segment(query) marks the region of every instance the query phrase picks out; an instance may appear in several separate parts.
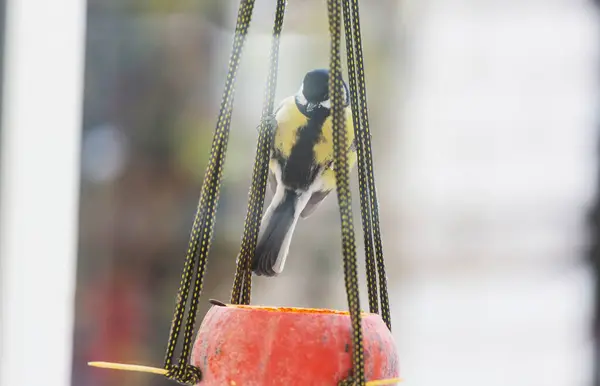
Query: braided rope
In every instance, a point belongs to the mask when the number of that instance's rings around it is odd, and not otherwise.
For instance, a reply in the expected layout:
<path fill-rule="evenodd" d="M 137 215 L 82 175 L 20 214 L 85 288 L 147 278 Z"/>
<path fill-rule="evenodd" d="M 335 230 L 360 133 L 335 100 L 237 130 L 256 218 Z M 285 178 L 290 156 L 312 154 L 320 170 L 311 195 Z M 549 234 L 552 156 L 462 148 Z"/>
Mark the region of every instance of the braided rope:
<path fill-rule="evenodd" d="M 167 371 L 166 377 L 185 385 L 196 385 L 201 379 L 201 371 L 193 366 L 188 364 L 190 356 L 198 302 L 202 287 L 207 258 L 210 248 L 220 190 L 223 169 L 230 130 L 230 126 L 235 90 L 235 81 L 244 44 L 250 24 L 254 7 L 255 0 L 241 0 L 238 12 L 232 51 L 218 119 L 211 148 L 209 161 L 203 182 L 198 208 L 195 215 L 178 295 L 176 307 L 169 338 L 164 366 Z M 181 353 L 178 364 L 174 366 L 173 359 L 177 342 L 179 336 L 192 281 L 194 266 L 196 271 L 190 308 L 186 322 Z"/>
<path fill-rule="evenodd" d="M 259 233 L 267 183 L 268 179 L 269 163 L 276 123 L 273 116 L 274 103 L 277 84 L 277 72 L 278 68 L 280 39 L 284 19 L 287 0 L 277 0 L 271 45 L 270 63 L 264 100 L 258 142 L 253 170 L 252 182 L 249 194 L 249 199 L 242 240 L 231 297 L 231 304 L 250 304 L 251 294 L 251 283 L 252 277 L 251 262 L 255 252 Z"/>
<path fill-rule="evenodd" d="M 347 150 L 348 145 L 343 104 L 341 63 L 340 52 L 341 30 L 341 5 L 340 0 L 328 0 L 328 8 L 329 28 L 331 37 L 330 52 L 330 70 L 329 93 L 332 101 L 331 114 L 332 113 L 334 166 L 336 181 L 336 188 L 340 213 L 345 284 L 352 326 L 353 340 L 353 373 L 350 378 L 342 381 L 339 385 L 365 384 L 363 340 L 358 280 L 358 272 L 352 212 L 352 202 L 349 181 L 350 175 Z"/>
<path fill-rule="evenodd" d="M 377 275 L 374 251 L 373 229 L 370 204 L 370 195 L 365 164 L 365 145 L 363 139 L 363 128 L 361 120 L 363 117 L 359 112 L 359 97 L 357 91 L 357 87 L 356 67 L 354 55 L 354 50 L 353 27 L 351 17 L 349 0 L 343 0 L 343 15 L 346 41 L 347 61 L 349 77 L 349 83 L 357 156 L 357 165 L 359 180 L 359 192 L 361 216 L 364 240 L 369 308 L 370 313 L 379 313 L 378 289 L 377 282 Z"/>
<path fill-rule="evenodd" d="M 379 209 L 372 156 L 372 148 L 368 112 L 367 98 L 363 56 L 362 41 L 360 26 L 359 5 L 359 0 L 352 0 L 352 19 L 353 31 L 352 35 L 355 46 L 358 93 L 360 101 L 360 120 L 362 124 L 362 128 L 360 131 L 360 141 L 363 145 L 364 155 L 364 168 L 367 174 L 367 189 L 370 194 L 370 206 L 372 217 L 373 233 L 379 283 L 381 306 L 381 315 L 383 320 L 391 332 L 391 318 L 386 274 L 381 235 L 379 215 Z"/>

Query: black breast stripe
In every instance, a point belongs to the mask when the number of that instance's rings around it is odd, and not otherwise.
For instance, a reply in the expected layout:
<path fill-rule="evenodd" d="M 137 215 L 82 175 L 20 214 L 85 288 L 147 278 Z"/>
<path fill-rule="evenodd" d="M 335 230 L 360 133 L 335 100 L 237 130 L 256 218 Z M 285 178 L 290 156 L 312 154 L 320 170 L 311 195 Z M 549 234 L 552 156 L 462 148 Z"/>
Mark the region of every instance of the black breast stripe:
<path fill-rule="evenodd" d="M 315 163 L 314 147 L 319 142 L 321 137 L 323 124 L 329 115 L 329 110 L 322 108 L 317 108 L 312 113 L 308 120 L 306 125 L 298 130 L 296 141 L 287 160 L 283 168 L 282 179 L 284 184 L 290 189 L 307 189 L 317 176 L 321 166 Z"/>

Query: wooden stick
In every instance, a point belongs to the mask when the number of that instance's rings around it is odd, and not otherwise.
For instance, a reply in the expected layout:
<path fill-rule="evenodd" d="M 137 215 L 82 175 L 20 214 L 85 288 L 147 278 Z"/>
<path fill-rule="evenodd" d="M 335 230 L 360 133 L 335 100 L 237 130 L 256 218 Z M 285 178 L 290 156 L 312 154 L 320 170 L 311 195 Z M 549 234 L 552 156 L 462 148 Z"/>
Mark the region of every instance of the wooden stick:
<path fill-rule="evenodd" d="M 401 378 L 392 378 L 390 379 L 385 379 L 370 381 L 366 382 L 366 386 L 376 386 L 393 385 L 403 381 L 402 380 Z"/>
<path fill-rule="evenodd" d="M 150 373 L 161 375 L 166 375 L 167 371 L 166 369 L 147 366 L 141 365 L 123 364 L 119 363 L 103 362 L 88 362 L 88 365 L 94 367 L 110 369 L 119 370 Z"/>

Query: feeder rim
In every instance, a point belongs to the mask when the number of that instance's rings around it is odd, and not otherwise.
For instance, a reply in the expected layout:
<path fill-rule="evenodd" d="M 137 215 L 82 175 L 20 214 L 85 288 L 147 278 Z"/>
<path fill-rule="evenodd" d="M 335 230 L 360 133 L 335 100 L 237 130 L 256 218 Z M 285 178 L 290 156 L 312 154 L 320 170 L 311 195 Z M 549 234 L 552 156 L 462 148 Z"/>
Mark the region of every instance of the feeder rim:
<path fill-rule="evenodd" d="M 248 310 L 258 310 L 262 311 L 283 313 L 298 314 L 315 314 L 334 315 L 349 316 L 349 311 L 345 311 L 330 309 L 320 308 L 298 307 L 286 307 L 258 305 L 250 305 L 228 304 L 224 304 L 225 307 L 230 308 L 234 308 Z M 379 316 L 379 314 L 362 311 L 360 316 Z"/>

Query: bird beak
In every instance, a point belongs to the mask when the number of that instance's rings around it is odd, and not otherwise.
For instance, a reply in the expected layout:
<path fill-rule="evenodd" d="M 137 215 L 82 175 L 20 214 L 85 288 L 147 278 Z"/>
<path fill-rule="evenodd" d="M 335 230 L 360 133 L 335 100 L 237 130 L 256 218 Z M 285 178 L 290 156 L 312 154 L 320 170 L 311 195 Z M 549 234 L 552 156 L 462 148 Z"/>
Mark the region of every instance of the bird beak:
<path fill-rule="evenodd" d="M 307 112 L 310 112 L 314 110 L 318 105 L 318 103 L 308 102 L 306 108 Z"/>

